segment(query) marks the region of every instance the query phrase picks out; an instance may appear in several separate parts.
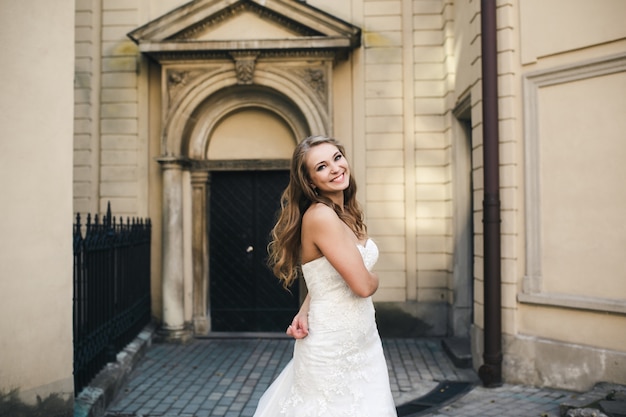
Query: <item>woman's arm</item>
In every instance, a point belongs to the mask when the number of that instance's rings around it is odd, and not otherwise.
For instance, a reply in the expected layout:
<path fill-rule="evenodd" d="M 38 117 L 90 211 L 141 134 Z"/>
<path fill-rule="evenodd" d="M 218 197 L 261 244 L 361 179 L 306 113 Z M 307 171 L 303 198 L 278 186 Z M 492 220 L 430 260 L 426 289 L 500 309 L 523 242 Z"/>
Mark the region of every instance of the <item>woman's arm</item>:
<path fill-rule="evenodd" d="M 310 297 L 308 293 L 299 311 L 294 318 L 291 324 L 287 329 L 286 333 L 296 339 L 302 339 L 308 335 L 308 315 L 310 303 Z"/>
<path fill-rule="evenodd" d="M 310 246 L 311 242 L 339 273 L 354 293 L 361 297 L 368 297 L 375 293 L 379 283 L 378 276 L 367 269 L 357 245 L 356 237 L 346 224 L 340 219 L 332 208 L 322 204 L 317 204 L 310 207 L 303 217 L 302 230 L 303 241 L 302 245 L 304 250 L 305 246 Z"/>

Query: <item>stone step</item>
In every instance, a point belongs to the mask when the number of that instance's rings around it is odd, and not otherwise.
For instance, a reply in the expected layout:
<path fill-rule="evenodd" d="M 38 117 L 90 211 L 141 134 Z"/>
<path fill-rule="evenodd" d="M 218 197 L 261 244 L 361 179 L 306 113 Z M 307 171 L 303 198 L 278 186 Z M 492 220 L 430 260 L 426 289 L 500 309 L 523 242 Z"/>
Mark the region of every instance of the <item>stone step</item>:
<path fill-rule="evenodd" d="M 458 368 L 472 368 L 472 359 L 470 338 L 454 337 L 449 338 L 442 339 L 442 346 L 447 355 Z"/>

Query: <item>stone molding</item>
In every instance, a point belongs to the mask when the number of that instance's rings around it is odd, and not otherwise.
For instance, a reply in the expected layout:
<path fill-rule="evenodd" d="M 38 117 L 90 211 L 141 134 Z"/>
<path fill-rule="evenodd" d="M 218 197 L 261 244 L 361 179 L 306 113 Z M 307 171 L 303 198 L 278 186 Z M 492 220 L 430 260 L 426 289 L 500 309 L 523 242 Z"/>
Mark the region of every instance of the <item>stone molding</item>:
<path fill-rule="evenodd" d="M 203 71 L 196 66 L 186 70 L 183 63 L 163 68 L 165 74 L 193 73 L 198 75 L 185 77 L 185 84 L 180 86 L 178 90 L 170 89 L 162 94 L 164 105 L 164 125 L 161 154 L 166 155 L 179 155 L 193 159 L 204 160 L 211 133 L 220 121 L 230 113 L 243 108 L 254 106 L 270 110 L 290 125 L 295 137 L 301 138 L 312 133 L 332 133 L 330 84 L 331 80 L 332 62 L 321 61 L 316 64 L 299 62 L 276 65 L 269 63 L 258 63 L 254 72 L 253 82 L 241 85 L 233 64 L 217 67 L 211 64 Z M 239 90 L 238 95 L 227 93 L 237 86 L 247 87 L 247 90 Z"/>
<path fill-rule="evenodd" d="M 208 243 L 209 225 L 206 215 L 210 199 L 210 188 L 211 174 L 207 171 L 191 171 L 192 196 L 192 214 L 194 221 L 192 225 L 192 257 L 194 261 L 192 267 L 192 286 L 192 316 L 194 335 L 207 335 L 211 329 L 208 280 L 206 278 L 209 273 L 209 247 Z"/>
<path fill-rule="evenodd" d="M 519 302 L 533 304 L 622 314 L 626 314 L 626 305 L 621 301 L 595 297 L 577 296 L 566 294 L 547 293 L 543 291 L 543 283 L 541 257 L 542 252 L 541 243 L 540 159 L 539 148 L 539 116 L 540 112 L 538 92 L 540 88 L 605 75 L 626 71 L 626 54 L 619 54 L 549 69 L 532 72 L 523 76 L 524 111 L 524 137 L 525 147 L 526 215 L 525 219 L 526 237 L 526 272 L 522 282 L 522 291 L 517 298 Z"/>

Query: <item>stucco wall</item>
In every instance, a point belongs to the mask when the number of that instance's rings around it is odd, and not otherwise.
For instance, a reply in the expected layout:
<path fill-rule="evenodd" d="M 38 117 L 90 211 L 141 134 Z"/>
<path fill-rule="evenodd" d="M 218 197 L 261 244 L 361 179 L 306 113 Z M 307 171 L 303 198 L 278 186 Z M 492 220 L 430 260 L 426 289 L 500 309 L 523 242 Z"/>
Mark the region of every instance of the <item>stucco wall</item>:
<path fill-rule="evenodd" d="M 58 396 L 65 404 L 65 415 L 70 415 L 73 397 L 72 350 L 72 150 L 74 1 L 52 2 L 41 0 L 26 3 L 2 0 L 0 4 L 0 41 L 3 46 L 3 62 L 0 66 L 0 75 L 4 81 L 0 89 L 0 188 L 2 192 L 2 204 L 0 210 L 0 334 L 0 391 L 4 394 L 17 389 L 22 401 L 33 404 L 40 398 L 46 401 L 51 395 Z M 50 410 L 39 410 L 42 414 L 51 415 Z"/>
<path fill-rule="evenodd" d="M 626 4 L 620 1 L 604 0 L 592 4 L 582 1 L 554 1 L 546 8 L 545 2 L 533 1 L 519 2 L 520 22 L 520 65 L 523 89 L 520 99 L 523 104 L 524 136 L 525 213 L 522 219 L 525 233 L 518 243 L 527 249 L 518 293 L 519 305 L 515 324 L 518 337 L 507 340 L 506 375 L 509 380 L 577 389 L 586 389 L 598 380 L 626 382 L 626 341 L 623 330 L 626 326 L 626 288 L 623 280 L 626 270 L 619 254 L 626 248 L 626 229 L 621 218 L 626 209 L 626 194 L 623 187 L 624 169 L 619 162 L 626 157 L 626 143 L 624 139 L 626 104 L 622 91 L 626 91 L 626 30 L 620 17 L 626 15 Z M 553 24 L 557 15 L 564 21 L 557 31 Z"/>

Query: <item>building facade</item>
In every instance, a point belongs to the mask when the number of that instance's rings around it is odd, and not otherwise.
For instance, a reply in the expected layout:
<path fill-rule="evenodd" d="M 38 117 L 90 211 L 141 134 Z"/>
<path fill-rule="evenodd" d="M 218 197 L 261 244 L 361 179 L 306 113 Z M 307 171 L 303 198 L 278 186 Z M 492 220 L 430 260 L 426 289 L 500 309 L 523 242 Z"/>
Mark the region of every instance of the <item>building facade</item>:
<path fill-rule="evenodd" d="M 474 367 L 508 382 L 582 390 L 599 381 L 626 383 L 626 268 L 620 258 L 626 247 L 624 178 L 626 93 L 626 3 L 620 0 L 495 0 L 353 0 L 340 2 L 327 0 L 161 0 L 76 0 L 74 20 L 74 146 L 62 158 L 73 158 L 73 212 L 103 212 L 109 200 L 116 215 L 150 217 L 153 225 L 152 308 L 164 338 L 179 339 L 226 330 L 246 331 L 242 302 L 255 304 L 255 317 L 270 317 L 274 311 L 295 307 L 271 305 L 279 293 L 260 294 L 264 243 L 275 205 L 262 205 L 278 199 L 293 146 L 306 135 L 326 133 L 344 142 L 356 179 L 370 234 L 382 250 L 377 268 L 382 284 L 375 296 L 382 334 L 457 338 L 470 341 Z M 18 378 L 21 368 L 5 365 L 14 386 L 49 387 L 50 378 L 26 382 Z M 270 329 L 283 319 L 279 316 L 254 329 Z M 69 265 L 47 264 L 61 276 Z M 21 346 L 16 342 L 5 348 L 17 356 Z M 69 319 L 59 312 L 55 317 L 69 326 Z M 64 340 L 58 349 L 72 349 Z M 52 65 L 47 72 L 64 71 Z"/>
<path fill-rule="evenodd" d="M 155 219 L 153 296 L 154 312 L 171 338 L 218 331 L 211 293 L 221 274 L 211 268 L 225 255 L 230 263 L 241 263 L 236 246 L 218 255 L 216 208 L 239 197 L 220 193 L 220 187 L 240 189 L 228 176 L 241 172 L 254 190 L 269 188 L 259 174 L 284 170 L 295 143 L 310 134 L 330 134 L 345 143 L 357 179 L 370 233 L 379 244 L 381 287 L 375 296 L 384 334 L 393 319 L 402 323 L 393 334 L 458 337 L 471 339 L 474 365 L 478 369 L 483 361 L 486 315 L 495 316 L 484 296 L 486 246 L 484 203 L 490 157 L 485 155 L 486 113 L 485 78 L 485 30 L 479 1 L 410 0 L 400 1 L 215 1 L 123 2 L 105 0 L 77 2 L 76 29 L 77 64 L 74 210 L 99 212 L 109 200 L 116 211 Z M 497 191 L 499 224 L 497 266 L 503 377 L 506 381 L 582 389 L 599 380 L 624 381 L 625 272 L 619 256 L 625 246 L 625 231 L 618 218 L 626 203 L 620 158 L 626 151 L 623 137 L 625 41 L 620 17 L 626 12 L 624 2 L 605 0 L 592 6 L 586 1 L 499 1 L 494 5 L 497 77 Z M 238 243 L 258 251 L 250 236 Z"/>

